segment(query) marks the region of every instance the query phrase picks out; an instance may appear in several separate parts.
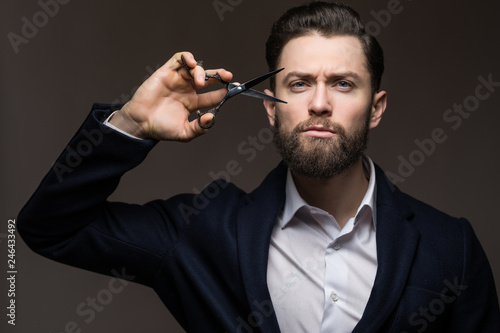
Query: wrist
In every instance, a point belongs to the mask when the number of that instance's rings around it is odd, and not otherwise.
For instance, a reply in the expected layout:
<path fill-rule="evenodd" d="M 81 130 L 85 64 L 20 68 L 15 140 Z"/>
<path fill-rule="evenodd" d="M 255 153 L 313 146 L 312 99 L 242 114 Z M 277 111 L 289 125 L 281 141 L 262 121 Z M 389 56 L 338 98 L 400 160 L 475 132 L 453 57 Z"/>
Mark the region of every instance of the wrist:
<path fill-rule="evenodd" d="M 134 137 L 142 139 L 148 139 L 142 126 L 136 121 L 125 111 L 126 104 L 121 110 L 117 112 L 108 120 L 109 124 L 126 133 Z"/>

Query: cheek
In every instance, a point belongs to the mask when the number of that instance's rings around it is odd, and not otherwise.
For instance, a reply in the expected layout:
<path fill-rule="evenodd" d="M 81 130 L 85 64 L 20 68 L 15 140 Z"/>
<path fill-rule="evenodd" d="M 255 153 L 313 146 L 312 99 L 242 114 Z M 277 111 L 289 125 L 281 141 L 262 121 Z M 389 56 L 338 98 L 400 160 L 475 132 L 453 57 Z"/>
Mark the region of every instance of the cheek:
<path fill-rule="evenodd" d="M 339 116 L 354 119 L 359 116 L 366 111 L 367 106 L 365 103 L 361 103 L 357 100 L 351 99 L 344 99 L 346 100 L 337 99 L 333 109 L 333 113 L 335 113 Z"/>
<path fill-rule="evenodd" d="M 343 108 L 338 108 L 336 113 L 335 110 L 332 120 L 341 124 L 347 129 L 352 129 L 357 128 L 364 125 L 369 114 L 371 114 L 371 105 L 362 104 L 356 105 L 350 104 Z"/>
<path fill-rule="evenodd" d="M 298 105 L 299 104 L 292 102 L 287 103 L 289 104 L 284 105 L 280 105 L 277 111 L 279 115 L 279 121 L 281 125 L 287 127 L 285 128 L 290 128 L 295 126 L 301 121 L 305 120 L 307 117 L 302 114 L 301 110 L 305 110 Z M 304 114 L 307 115 L 307 113 Z"/>

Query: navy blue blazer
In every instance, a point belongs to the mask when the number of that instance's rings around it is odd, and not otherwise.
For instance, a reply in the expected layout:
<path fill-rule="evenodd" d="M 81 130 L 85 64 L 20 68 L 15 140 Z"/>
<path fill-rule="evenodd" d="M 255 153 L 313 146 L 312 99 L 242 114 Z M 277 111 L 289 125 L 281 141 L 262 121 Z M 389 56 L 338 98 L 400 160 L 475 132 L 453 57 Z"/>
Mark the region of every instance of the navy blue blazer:
<path fill-rule="evenodd" d="M 215 181 L 199 194 L 181 194 L 167 200 L 156 200 L 143 205 L 108 202 L 107 198 L 115 189 L 122 175 L 142 162 L 156 141 L 131 139 L 101 124 L 115 107 L 96 104 L 91 113 L 18 216 L 18 231 L 30 248 L 42 255 L 60 262 L 108 275 L 113 271 L 124 272 L 132 281 L 152 287 L 187 332 L 280 332 L 266 281 L 266 274 L 270 236 L 277 217 L 284 204 L 286 169 L 281 163 L 254 192 L 248 193 L 225 181 Z M 401 192 L 389 182 L 382 171 L 377 166 L 377 245 L 378 267 L 373 289 L 363 315 L 353 332 L 468 332 L 500 332 L 500 317 L 497 296 L 489 263 L 469 223 L 464 219 L 453 218 Z"/>

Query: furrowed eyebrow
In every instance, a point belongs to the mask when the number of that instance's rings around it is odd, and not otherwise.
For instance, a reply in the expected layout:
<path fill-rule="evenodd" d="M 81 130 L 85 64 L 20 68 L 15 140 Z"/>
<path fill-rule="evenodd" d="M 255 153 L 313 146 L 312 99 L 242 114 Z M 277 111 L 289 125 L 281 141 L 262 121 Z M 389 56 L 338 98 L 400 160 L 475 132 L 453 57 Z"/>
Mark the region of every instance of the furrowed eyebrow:
<path fill-rule="evenodd" d="M 360 80 L 361 78 L 357 73 L 349 71 L 345 72 L 337 73 L 331 76 L 331 78 L 338 79 L 347 78 L 351 78 L 355 80 Z"/>
<path fill-rule="evenodd" d="M 285 82 L 289 81 L 291 77 L 305 78 L 310 77 L 310 75 L 306 73 L 294 71 L 295 72 L 290 72 L 283 78 L 283 82 Z"/>
<path fill-rule="evenodd" d="M 347 71 L 345 72 L 341 72 L 333 74 L 328 77 L 328 79 L 338 79 L 351 78 L 355 80 L 361 80 L 360 76 L 356 73 L 351 71 Z M 284 77 L 283 82 L 286 82 L 290 80 L 290 78 L 294 77 L 301 78 L 308 78 L 313 76 L 304 72 L 292 71 L 294 72 L 290 72 Z"/>

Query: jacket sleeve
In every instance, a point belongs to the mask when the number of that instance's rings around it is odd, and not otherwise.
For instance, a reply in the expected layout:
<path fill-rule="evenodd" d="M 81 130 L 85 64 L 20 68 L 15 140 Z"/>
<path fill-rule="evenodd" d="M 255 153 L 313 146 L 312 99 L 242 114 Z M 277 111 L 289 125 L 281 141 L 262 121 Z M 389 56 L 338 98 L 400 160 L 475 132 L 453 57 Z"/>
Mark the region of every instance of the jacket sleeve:
<path fill-rule="evenodd" d="M 453 280 L 446 280 L 445 282 L 447 293 L 447 297 L 441 296 L 448 302 L 454 303 L 453 310 L 453 317 L 450 332 L 463 332 L 492 333 L 500 332 L 500 315 L 498 299 L 492 272 L 486 255 L 469 222 L 461 218 L 463 229 L 463 272 L 462 276 L 458 276 Z"/>
<path fill-rule="evenodd" d="M 116 272 L 125 272 L 129 278 L 139 283 L 150 285 L 159 266 L 162 255 L 175 243 L 179 231 L 184 223 L 175 212 L 177 207 L 168 207 L 168 202 L 157 201 L 142 205 L 108 202 L 107 198 L 116 188 L 123 174 L 141 163 L 157 142 L 152 140 L 142 140 L 131 138 L 103 125 L 103 121 L 118 107 L 107 105 L 95 104 L 89 116 L 44 178 L 38 188 L 18 215 L 18 232 L 29 247 L 36 252 L 51 259 L 74 266 L 104 274 L 116 276 Z"/>

